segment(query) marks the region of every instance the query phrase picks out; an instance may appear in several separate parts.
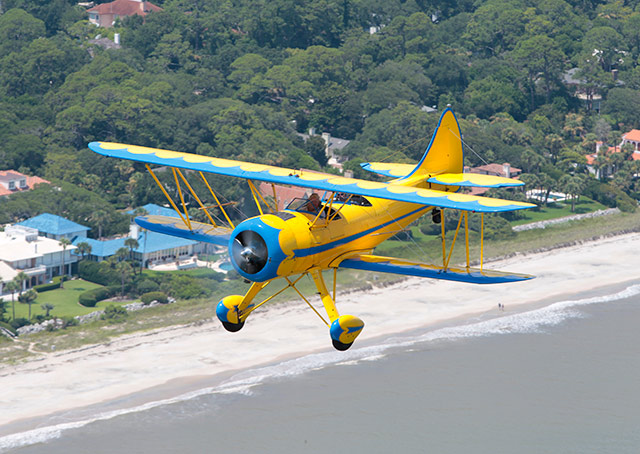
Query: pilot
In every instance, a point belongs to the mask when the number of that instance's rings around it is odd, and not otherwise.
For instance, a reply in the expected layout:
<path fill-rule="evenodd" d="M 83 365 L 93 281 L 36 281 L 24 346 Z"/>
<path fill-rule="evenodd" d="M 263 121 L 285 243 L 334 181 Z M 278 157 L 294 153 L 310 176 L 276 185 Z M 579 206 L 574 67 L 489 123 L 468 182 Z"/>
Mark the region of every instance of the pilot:
<path fill-rule="evenodd" d="M 321 203 L 320 196 L 315 192 L 310 195 L 305 207 L 306 210 L 313 213 L 318 213 Z"/>

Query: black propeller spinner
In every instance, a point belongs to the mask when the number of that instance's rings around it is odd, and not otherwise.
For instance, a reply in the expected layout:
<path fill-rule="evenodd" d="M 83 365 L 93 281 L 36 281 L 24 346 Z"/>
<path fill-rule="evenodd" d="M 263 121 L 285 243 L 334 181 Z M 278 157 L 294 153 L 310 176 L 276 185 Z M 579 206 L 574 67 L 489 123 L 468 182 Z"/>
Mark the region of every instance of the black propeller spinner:
<path fill-rule="evenodd" d="M 250 230 L 246 230 L 239 233 L 235 238 L 232 244 L 232 253 L 234 261 L 242 270 L 248 274 L 256 274 L 265 267 L 268 259 L 268 252 L 266 244 L 263 238 L 256 232 Z"/>

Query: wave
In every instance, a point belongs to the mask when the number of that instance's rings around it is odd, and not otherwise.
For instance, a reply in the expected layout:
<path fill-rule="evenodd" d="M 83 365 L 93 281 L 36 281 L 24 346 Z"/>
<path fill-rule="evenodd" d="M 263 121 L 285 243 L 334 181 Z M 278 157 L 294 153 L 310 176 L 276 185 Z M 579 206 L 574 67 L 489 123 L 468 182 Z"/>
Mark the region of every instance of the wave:
<path fill-rule="evenodd" d="M 583 316 L 578 307 L 587 305 L 611 302 L 626 299 L 640 294 L 640 284 L 636 284 L 612 294 L 575 300 L 561 301 L 542 308 L 504 316 L 484 321 L 438 329 L 424 333 L 390 337 L 375 345 L 354 348 L 346 352 L 337 352 L 333 351 L 311 354 L 272 365 L 240 372 L 218 385 L 200 389 L 172 398 L 155 401 L 133 407 L 100 413 L 80 421 L 61 423 L 5 436 L 0 438 L 0 454 L 12 449 L 46 442 L 61 437 L 65 431 L 81 428 L 91 423 L 109 420 L 123 415 L 147 411 L 156 408 L 187 401 L 206 395 L 239 394 L 250 395 L 253 388 L 265 383 L 297 376 L 332 366 L 347 366 L 366 361 L 376 361 L 385 357 L 390 351 L 398 349 L 411 350 L 425 343 L 463 339 L 513 333 L 541 333 L 544 328 L 557 325 L 568 319 Z"/>

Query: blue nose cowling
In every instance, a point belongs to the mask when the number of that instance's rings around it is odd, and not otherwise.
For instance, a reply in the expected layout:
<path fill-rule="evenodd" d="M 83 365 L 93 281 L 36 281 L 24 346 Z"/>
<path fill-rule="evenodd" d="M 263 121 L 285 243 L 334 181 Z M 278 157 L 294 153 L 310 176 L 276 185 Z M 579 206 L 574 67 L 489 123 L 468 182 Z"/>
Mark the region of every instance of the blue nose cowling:
<path fill-rule="evenodd" d="M 268 225 L 261 219 L 261 215 L 246 220 L 239 224 L 232 232 L 228 246 L 230 259 L 235 270 L 242 276 L 250 281 L 259 282 L 263 282 L 278 277 L 278 270 L 279 266 L 286 257 L 280 246 L 279 237 L 281 230 Z M 266 246 L 267 251 L 266 256 L 266 262 L 263 267 L 248 268 L 248 271 L 256 271 L 251 273 L 243 270 L 238 262 L 238 258 L 234 257 L 234 242 L 240 243 L 249 236 L 242 232 L 252 232 L 252 238 L 257 234 Z M 237 244 L 236 249 L 240 250 L 240 255 L 245 258 L 250 255 L 251 250 L 249 245 L 241 244 Z"/>

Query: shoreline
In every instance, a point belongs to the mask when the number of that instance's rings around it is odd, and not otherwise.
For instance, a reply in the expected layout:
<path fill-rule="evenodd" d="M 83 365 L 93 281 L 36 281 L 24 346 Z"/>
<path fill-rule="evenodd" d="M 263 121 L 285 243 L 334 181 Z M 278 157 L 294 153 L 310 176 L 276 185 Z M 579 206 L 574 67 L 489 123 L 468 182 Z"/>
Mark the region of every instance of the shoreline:
<path fill-rule="evenodd" d="M 5 410 L 0 417 L 0 437 L 40 426 L 53 416 L 113 406 L 125 408 L 152 401 L 159 396 L 177 397 L 206 383 L 219 382 L 239 372 L 318 352 L 332 352 L 325 328 L 304 305 L 286 303 L 252 315 L 244 330 L 234 334 L 225 332 L 215 320 L 198 326 L 185 326 L 123 336 L 108 343 L 48 354 L 16 366 L 3 366 L 0 370 L 0 385 L 12 391 L 0 401 Z M 499 316 L 496 308 L 499 301 L 505 305 L 509 314 L 526 309 L 535 304 L 542 306 L 565 296 L 628 283 L 640 264 L 640 257 L 632 252 L 640 247 L 640 233 L 629 233 L 567 247 L 530 254 L 518 254 L 492 263 L 491 267 L 537 275 L 535 280 L 500 286 L 472 286 L 459 283 L 410 278 L 386 287 L 339 295 L 337 304 L 342 313 L 352 313 L 361 317 L 367 325 L 355 348 L 372 344 L 383 337 L 419 329 L 430 329 L 438 325 L 469 321 L 476 317 Z"/>

